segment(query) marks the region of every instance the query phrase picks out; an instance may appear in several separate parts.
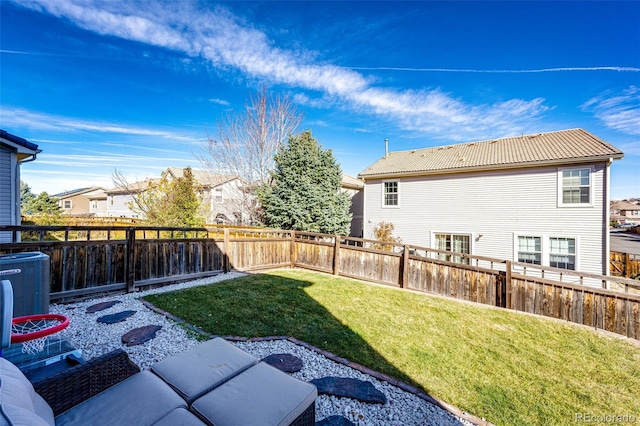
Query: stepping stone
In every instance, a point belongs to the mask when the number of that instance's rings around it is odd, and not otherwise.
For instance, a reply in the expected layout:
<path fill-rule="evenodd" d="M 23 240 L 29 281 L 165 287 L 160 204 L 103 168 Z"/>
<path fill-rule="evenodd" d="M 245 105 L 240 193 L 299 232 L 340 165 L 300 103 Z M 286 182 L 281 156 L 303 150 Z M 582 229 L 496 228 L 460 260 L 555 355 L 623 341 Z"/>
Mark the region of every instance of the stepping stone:
<path fill-rule="evenodd" d="M 313 384 L 317 387 L 318 393 L 323 394 L 332 395 L 340 397 L 347 397 L 370 403 L 378 403 L 383 404 L 387 402 L 386 396 L 382 392 L 375 388 L 371 382 L 358 380 L 358 379 L 334 377 L 325 377 L 320 379 L 314 379 L 309 382 Z"/>
<path fill-rule="evenodd" d="M 346 418 L 342 416 L 338 415 L 334 415 L 325 418 L 322 420 L 315 423 L 315 426 L 355 426 L 355 424 Z"/>
<path fill-rule="evenodd" d="M 121 301 L 115 300 L 114 301 L 110 301 L 98 303 L 94 305 L 90 306 L 86 309 L 86 313 L 94 313 L 111 307 L 119 303 L 121 303 Z"/>
<path fill-rule="evenodd" d="M 148 325 L 134 329 L 128 332 L 122 336 L 122 342 L 127 346 L 132 346 L 141 344 L 147 341 L 156 337 L 156 333 L 162 328 L 162 326 L 152 325 Z"/>
<path fill-rule="evenodd" d="M 128 310 L 117 313 L 109 315 L 105 315 L 98 318 L 97 321 L 98 322 L 106 324 L 112 324 L 117 323 L 123 321 L 137 312 L 133 310 Z"/>
<path fill-rule="evenodd" d="M 292 373 L 297 372 L 301 370 L 303 366 L 302 360 L 299 358 L 291 354 L 272 354 L 262 359 L 262 361 L 284 372 L 288 373 Z"/>

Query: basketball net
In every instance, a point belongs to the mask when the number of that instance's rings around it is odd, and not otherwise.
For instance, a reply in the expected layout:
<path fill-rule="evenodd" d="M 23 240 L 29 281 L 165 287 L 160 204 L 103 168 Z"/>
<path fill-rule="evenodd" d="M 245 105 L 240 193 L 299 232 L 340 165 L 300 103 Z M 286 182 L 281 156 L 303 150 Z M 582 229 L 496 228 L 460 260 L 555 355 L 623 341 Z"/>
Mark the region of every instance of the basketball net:
<path fill-rule="evenodd" d="M 33 339 L 33 340 L 22 342 L 22 353 L 31 354 L 39 353 L 43 351 L 46 345 L 48 337 L 46 335 L 45 337 Z"/>
<path fill-rule="evenodd" d="M 30 319 L 26 321 L 12 324 L 12 334 L 19 334 L 21 335 L 31 333 L 35 331 L 47 329 L 53 325 L 59 324 L 60 321 L 40 318 L 41 319 Z M 45 348 L 48 337 L 48 335 L 31 339 L 22 342 L 22 353 L 33 354 L 42 352 Z"/>

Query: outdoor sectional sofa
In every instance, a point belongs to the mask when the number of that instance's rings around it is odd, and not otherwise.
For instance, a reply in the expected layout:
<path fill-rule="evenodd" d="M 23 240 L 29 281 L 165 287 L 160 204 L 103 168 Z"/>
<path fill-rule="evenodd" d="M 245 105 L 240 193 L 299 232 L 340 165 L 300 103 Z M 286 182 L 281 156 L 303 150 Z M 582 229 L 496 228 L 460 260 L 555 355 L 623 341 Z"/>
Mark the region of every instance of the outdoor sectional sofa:
<path fill-rule="evenodd" d="M 259 360 L 221 338 L 215 338 L 156 364 L 148 371 L 142 371 L 130 361 L 126 353 L 119 350 L 78 365 L 54 376 L 32 384 L 14 364 L 0 357 L 0 425 L 154 425 L 165 426 L 186 425 L 313 425 L 315 421 L 315 401 L 318 391 L 313 385 L 294 378 Z"/>

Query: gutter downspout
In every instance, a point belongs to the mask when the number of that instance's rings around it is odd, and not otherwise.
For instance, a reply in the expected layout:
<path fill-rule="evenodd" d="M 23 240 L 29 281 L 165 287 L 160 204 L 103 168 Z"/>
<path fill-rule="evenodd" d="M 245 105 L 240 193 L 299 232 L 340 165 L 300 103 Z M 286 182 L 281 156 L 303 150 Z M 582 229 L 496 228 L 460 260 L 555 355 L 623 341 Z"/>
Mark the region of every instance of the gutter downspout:
<path fill-rule="evenodd" d="M 16 225 L 21 225 L 21 201 L 20 178 L 20 168 L 21 164 L 31 162 L 37 160 L 37 154 L 43 151 L 40 150 L 36 150 L 33 155 L 29 158 L 21 161 L 16 161 L 16 170 L 15 175 L 18 179 L 18 183 L 17 187 L 15 191 L 16 202 L 14 203 L 15 221 Z M 16 242 L 21 242 L 21 232 L 16 232 Z"/>
<path fill-rule="evenodd" d="M 31 158 L 17 162 L 18 166 L 21 164 L 31 162 L 36 160 L 37 158 L 37 154 L 41 152 L 41 150 L 37 150 L 32 156 Z"/>
<path fill-rule="evenodd" d="M 605 276 L 609 276 L 610 272 L 610 260 L 611 256 L 610 245 L 610 167 L 613 162 L 613 158 L 609 158 L 606 164 L 604 177 L 605 181 L 604 214 L 604 224 L 605 228 L 604 241 L 604 251 L 603 255 L 604 265 L 603 271 Z M 608 281 L 607 286 L 608 288 Z"/>

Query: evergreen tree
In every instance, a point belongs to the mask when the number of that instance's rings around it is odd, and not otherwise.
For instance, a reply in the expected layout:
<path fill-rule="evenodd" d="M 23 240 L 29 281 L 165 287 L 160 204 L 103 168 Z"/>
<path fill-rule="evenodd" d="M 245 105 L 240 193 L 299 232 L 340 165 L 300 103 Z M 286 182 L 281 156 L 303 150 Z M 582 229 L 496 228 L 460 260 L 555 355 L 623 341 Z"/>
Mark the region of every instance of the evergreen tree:
<path fill-rule="evenodd" d="M 324 150 L 312 136 L 309 130 L 300 135 L 290 136 L 286 144 L 281 146 L 275 157 L 275 169 L 272 173 L 273 185 L 266 185 L 261 188 L 259 195 L 266 225 L 275 228 L 343 235 L 348 235 L 351 219 L 349 210 L 351 201 L 347 193 L 341 190 L 342 175 L 340 167 L 331 150 Z"/>
<path fill-rule="evenodd" d="M 25 181 L 20 180 L 20 186 L 21 212 L 24 214 L 32 214 L 29 210 L 31 202 L 35 199 L 35 195 L 32 193 L 31 188 Z"/>
<path fill-rule="evenodd" d="M 61 209 L 56 198 L 50 197 L 47 192 L 41 192 L 38 196 L 34 197 L 31 201 L 27 203 L 25 213 L 37 215 L 42 215 L 59 216 L 61 213 Z"/>

